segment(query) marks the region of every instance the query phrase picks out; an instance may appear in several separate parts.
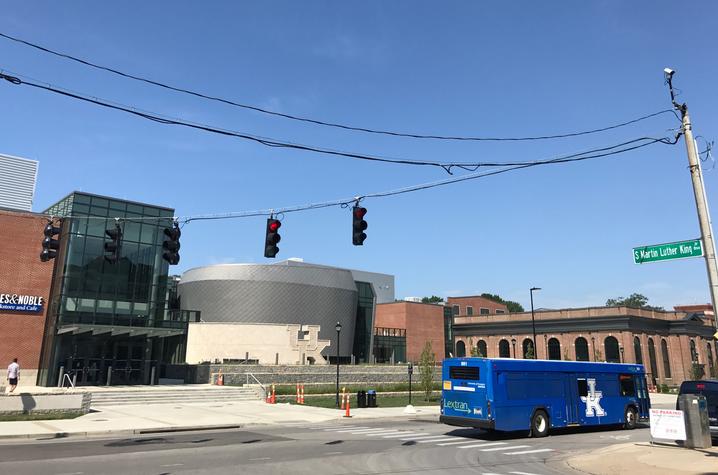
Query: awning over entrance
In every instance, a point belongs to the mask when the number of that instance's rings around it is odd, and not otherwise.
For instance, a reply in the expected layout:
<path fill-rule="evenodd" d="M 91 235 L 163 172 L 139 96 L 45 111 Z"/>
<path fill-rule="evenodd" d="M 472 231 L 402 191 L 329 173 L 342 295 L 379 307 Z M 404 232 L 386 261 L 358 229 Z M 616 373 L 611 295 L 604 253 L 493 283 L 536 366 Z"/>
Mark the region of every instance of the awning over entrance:
<path fill-rule="evenodd" d="M 91 324 L 74 324 L 70 325 L 63 325 L 58 328 L 57 335 L 75 335 L 84 334 L 114 336 L 145 337 L 167 337 L 183 335 L 187 330 L 181 329 L 173 329 L 150 327 L 134 327 Z"/>

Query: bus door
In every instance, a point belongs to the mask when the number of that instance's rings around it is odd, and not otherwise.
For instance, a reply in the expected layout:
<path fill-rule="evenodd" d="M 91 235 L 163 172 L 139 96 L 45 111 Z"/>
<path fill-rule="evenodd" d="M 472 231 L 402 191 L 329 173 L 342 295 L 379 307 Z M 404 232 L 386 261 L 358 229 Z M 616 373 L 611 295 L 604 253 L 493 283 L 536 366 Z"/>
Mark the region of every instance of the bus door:
<path fill-rule="evenodd" d="M 647 389 L 647 385 L 646 380 L 644 375 L 634 375 L 637 395 L 638 399 L 639 407 L 639 419 L 645 419 L 649 417 L 650 402 L 649 395 Z"/>
<path fill-rule="evenodd" d="M 564 380 L 564 391 L 566 407 L 566 425 L 579 425 L 579 401 L 577 379 L 577 374 L 569 374 Z"/>

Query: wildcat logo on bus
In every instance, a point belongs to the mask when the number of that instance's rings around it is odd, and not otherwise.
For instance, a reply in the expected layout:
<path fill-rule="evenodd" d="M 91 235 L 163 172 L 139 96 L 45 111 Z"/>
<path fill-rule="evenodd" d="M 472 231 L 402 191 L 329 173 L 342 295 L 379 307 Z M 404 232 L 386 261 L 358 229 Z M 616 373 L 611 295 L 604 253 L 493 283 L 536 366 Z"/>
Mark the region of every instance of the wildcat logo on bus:
<path fill-rule="evenodd" d="M 596 379 L 587 379 L 588 392 L 587 396 L 580 396 L 581 401 L 586 404 L 586 417 L 605 416 L 606 413 L 599 403 L 602 397 L 602 391 L 596 391 Z"/>
<path fill-rule="evenodd" d="M 468 403 L 459 401 L 454 401 L 446 400 L 443 407 L 448 408 L 461 412 L 470 413 L 470 411 Z"/>

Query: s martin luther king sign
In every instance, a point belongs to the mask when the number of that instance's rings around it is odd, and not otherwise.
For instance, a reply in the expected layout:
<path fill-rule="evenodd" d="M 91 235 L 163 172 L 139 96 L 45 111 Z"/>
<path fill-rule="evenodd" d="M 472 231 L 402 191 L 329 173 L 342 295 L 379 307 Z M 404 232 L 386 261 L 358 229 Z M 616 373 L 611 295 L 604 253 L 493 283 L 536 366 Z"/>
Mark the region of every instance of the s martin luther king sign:
<path fill-rule="evenodd" d="M 0 293 L 0 312 L 9 311 L 38 313 L 42 312 L 44 303 L 44 298 L 40 296 L 25 295 L 4 293 Z"/>

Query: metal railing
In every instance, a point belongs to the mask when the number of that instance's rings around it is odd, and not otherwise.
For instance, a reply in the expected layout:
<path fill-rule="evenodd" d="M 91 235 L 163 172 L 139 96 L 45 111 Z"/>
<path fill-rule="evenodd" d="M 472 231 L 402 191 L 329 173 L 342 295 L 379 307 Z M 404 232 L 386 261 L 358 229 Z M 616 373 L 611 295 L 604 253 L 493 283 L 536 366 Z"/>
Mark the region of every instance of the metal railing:
<path fill-rule="evenodd" d="M 246 377 L 246 384 L 249 385 L 250 381 L 250 377 L 260 386 L 263 392 L 263 398 L 266 399 L 267 397 L 267 389 L 256 377 L 253 373 L 245 373 Z"/>
<path fill-rule="evenodd" d="M 65 373 L 63 376 L 61 386 L 63 388 L 65 388 L 65 379 L 69 384 L 69 388 L 73 389 L 74 390 L 75 389 L 75 385 L 68 373 Z"/>

